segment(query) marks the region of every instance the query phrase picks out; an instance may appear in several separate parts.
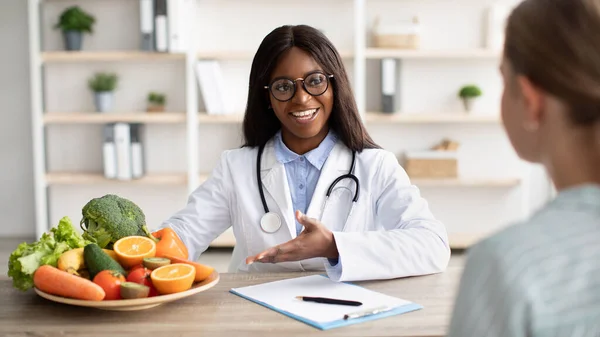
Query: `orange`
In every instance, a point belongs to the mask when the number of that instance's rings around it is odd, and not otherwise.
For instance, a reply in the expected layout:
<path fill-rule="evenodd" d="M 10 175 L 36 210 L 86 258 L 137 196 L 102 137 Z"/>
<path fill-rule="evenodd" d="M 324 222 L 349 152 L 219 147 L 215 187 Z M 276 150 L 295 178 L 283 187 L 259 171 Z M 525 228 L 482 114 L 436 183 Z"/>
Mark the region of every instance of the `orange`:
<path fill-rule="evenodd" d="M 156 252 L 156 242 L 149 238 L 142 236 L 127 236 L 129 237 L 124 237 L 115 242 L 113 249 L 119 262 L 126 270 L 136 265 L 142 263 L 144 258 L 150 257 L 154 257 Z"/>
<path fill-rule="evenodd" d="M 168 255 L 164 256 L 170 260 L 171 260 L 171 263 L 183 263 L 188 264 L 194 267 L 196 272 L 194 282 L 200 282 L 206 279 L 213 273 L 215 269 L 213 267 L 195 262 L 179 258 Z"/>
<path fill-rule="evenodd" d="M 150 276 L 153 284 L 159 294 L 171 294 L 189 290 L 193 284 L 196 272 L 194 267 L 188 264 L 179 263 L 175 263 L 160 267 L 152 271 Z"/>

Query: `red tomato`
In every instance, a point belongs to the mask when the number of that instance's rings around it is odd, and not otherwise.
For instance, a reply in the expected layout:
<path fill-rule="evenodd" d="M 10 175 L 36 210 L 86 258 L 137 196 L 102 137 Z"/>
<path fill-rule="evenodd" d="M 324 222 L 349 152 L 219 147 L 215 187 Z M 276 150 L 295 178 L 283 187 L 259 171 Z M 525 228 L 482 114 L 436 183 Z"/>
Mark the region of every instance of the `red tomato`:
<path fill-rule="evenodd" d="M 144 267 L 143 264 L 138 264 L 136 265 L 135 265 L 129 269 L 128 273 L 130 273 L 139 268 L 143 268 Z"/>
<path fill-rule="evenodd" d="M 120 292 L 120 287 L 121 283 L 126 282 L 125 277 L 120 272 L 108 270 L 104 270 L 99 273 L 94 277 L 93 282 L 99 285 L 104 290 L 106 295 L 104 300 L 116 300 L 121 299 Z"/>
<path fill-rule="evenodd" d="M 131 271 L 128 275 L 126 280 L 129 282 L 132 282 L 144 285 L 149 287 L 150 291 L 148 297 L 159 295 L 157 291 L 153 285 L 151 280 L 150 275 L 152 271 L 144 267 L 141 268 L 136 268 Z"/>

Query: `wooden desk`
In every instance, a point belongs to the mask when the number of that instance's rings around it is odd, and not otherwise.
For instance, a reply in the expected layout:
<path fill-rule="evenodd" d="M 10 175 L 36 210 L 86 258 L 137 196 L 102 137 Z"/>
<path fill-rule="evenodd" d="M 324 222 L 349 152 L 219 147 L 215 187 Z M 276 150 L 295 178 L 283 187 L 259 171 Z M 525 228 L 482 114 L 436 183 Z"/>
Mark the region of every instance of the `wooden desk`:
<path fill-rule="evenodd" d="M 57 304 L 39 297 L 32 290 L 24 293 L 12 288 L 11 281 L 5 277 L 0 280 L 0 335 L 19 336 L 23 335 L 48 336 L 96 336 L 101 337 L 122 335 L 127 337 L 144 336 L 225 336 L 229 337 L 246 336 L 295 336 L 306 335 L 333 336 L 444 336 L 446 332 L 461 271 L 460 267 L 450 267 L 445 273 L 433 275 L 393 280 L 358 283 L 368 288 L 415 302 L 424 306 L 422 310 L 345 327 L 322 331 L 227 292 L 232 288 L 299 276 L 304 274 L 222 274 L 219 284 L 203 293 L 147 310 L 131 312 L 115 312 Z"/>

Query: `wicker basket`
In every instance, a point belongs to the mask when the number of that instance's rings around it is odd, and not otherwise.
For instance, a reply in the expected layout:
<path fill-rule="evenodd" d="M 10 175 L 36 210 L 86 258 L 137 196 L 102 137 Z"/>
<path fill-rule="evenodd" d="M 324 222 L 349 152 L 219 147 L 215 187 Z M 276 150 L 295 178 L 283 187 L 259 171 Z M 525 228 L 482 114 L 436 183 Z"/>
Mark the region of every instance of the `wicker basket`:
<path fill-rule="evenodd" d="M 375 34 L 373 38 L 375 48 L 382 48 L 405 49 L 418 49 L 420 44 L 420 39 L 419 35 L 413 34 L 383 34 L 379 35 Z"/>
<path fill-rule="evenodd" d="M 458 166 L 457 153 L 454 151 L 425 151 L 423 152 L 410 152 L 406 153 L 405 169 L 410 178 L 456 178 L 458 175 Z"/>
<path fill-rule="evenodd" d="M 373 41 L 374 47 L 379 48 L 404 49 L 418 49 L 420 45 L 419 25 L 417 16 L 410 20 L 381 24 L 379 18 L 377 17 L 374 24 L 373 31 Z"/>

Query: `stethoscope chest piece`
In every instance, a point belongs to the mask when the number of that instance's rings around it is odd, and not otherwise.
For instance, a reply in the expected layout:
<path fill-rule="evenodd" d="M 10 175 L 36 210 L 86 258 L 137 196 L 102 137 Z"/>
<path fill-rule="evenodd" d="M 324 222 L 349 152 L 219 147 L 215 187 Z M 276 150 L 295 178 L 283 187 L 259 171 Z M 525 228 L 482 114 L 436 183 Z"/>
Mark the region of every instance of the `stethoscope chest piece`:
<path fill-rule="evenodd" d="M 278 231 L 281 226 L 281 220 L 280 216 L 276 213 L 272 212 L 267 212 L 261 217 L 260 224 L 262 230 L 268 233 L 273 233 L 277 231 Z"/>

